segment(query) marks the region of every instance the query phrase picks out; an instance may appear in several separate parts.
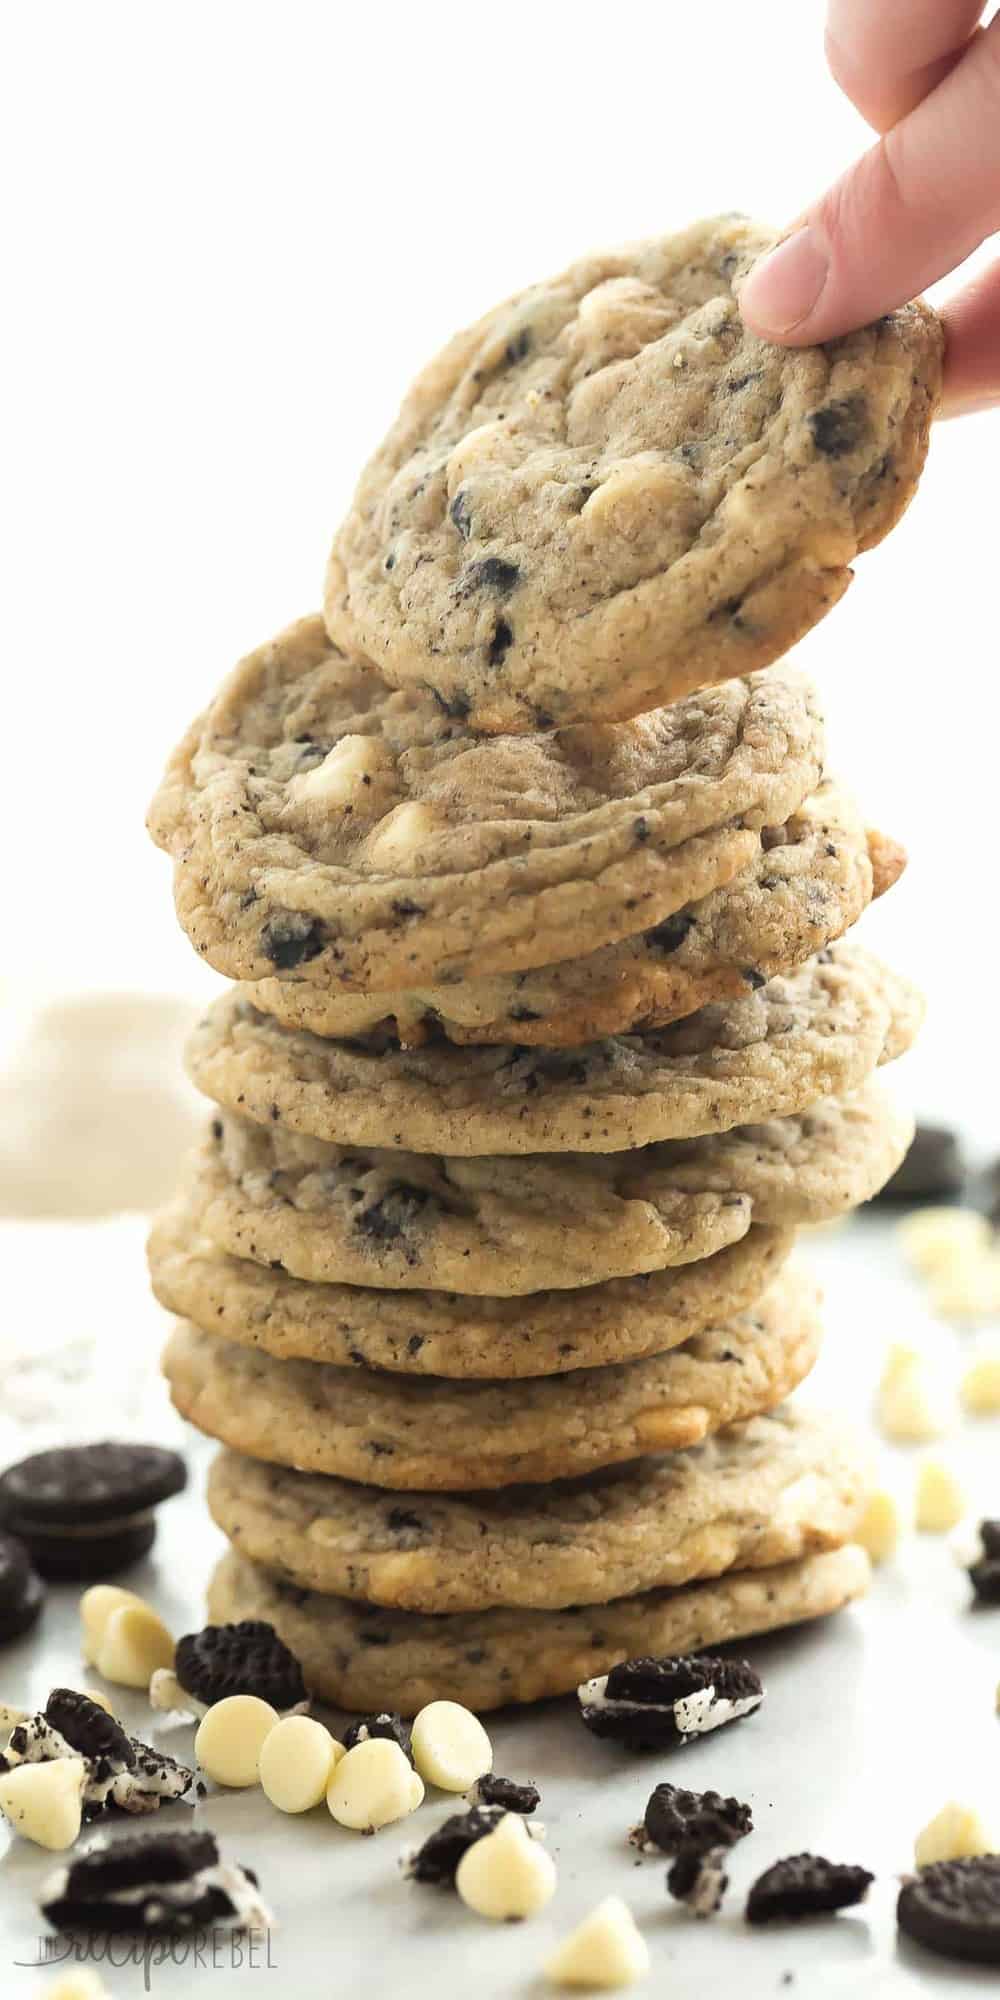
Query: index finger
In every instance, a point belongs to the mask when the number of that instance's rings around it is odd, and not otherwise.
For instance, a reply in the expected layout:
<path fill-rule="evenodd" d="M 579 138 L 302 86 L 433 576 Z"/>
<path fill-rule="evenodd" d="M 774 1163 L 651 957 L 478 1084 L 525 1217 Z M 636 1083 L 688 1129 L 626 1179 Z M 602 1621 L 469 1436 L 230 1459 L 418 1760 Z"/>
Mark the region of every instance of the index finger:
<path fill-rule="evenodd" d="M 984 10 L 984 0 L 828 0 L 826 55 L 833 77 L 869 124 L 884 134 L 940 83 L 960 56 Z"/>

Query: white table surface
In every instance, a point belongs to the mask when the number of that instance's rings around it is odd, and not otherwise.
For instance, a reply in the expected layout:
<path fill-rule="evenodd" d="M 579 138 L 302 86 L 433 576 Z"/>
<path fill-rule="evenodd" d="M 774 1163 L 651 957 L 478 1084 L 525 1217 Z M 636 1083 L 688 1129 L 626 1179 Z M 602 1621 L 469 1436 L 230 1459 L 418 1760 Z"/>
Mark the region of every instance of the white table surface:
<path fill-rule="evenodd" d="M 496 1769 L 537 1781 L 559 1880 L 553 1904 L 529 1925 L 491 1926 L 466 1911 L 455 1896 L 401 1881 L 397 1853 L 461 1804 L 432 1793 L 417 1817 L 367 1840 L 338 1828 L 323 1809 L 298 1821 L 275 1813 L 260 1793 L 214 1795 L 194 1811 L 171 1808 L 171 1823 L 210 1825 L 229 1854 L 254 1866 L 280 1922 L 269 1943 L 270 1963 L 231 1965 L 224 1943 L 215 1967 L 151 1963 L 150 1991 L 165 1996 L 243 1992 L 317 2000 L 362 1989 L 425 2000 L 481 2000 L 545 1992 L 538 1970 L 553 1942 L 611 1890 L 626 1896 L 649 1941 L 654 1969 L 640 1991 L 676 1994 L 687 2000 L 749 2000 L 787 1990 L 804 1994 L 958 1994 L 986 1977 L 895 1942 L 894 1906 L 898 1874 L 910 1864 L 915 1832 L 949 1796 L 973 1796 L 1000 1807 L 1000 1728 L 993 1702 L 1000 1671 L 1000 1612 L 969 1610 L 968 1588 L 945 1538 L 920 1537 L 879 1576 L 868 1602 L 827 1623 L 745 1646 L 769 1690 L 759 1715 L 673 1755 L 632 1756 L 588 1736 L 568 1700 L 492 1719 Z M 814 1238 L 807 1250 L 827 1284 L 829 1332 L 826 1352 L 808 1393 L 844 1403 L 865 1420 L 886 1339 L 927 1336 L 950 1372 L 971 1337 L 934 1326 L 904 1269 L 889 1225 L 870 1217 Z M 714 1786 L 753 1802 L 756 1831 L 733 1852 L 727 1907 L 715 1921 L 698 1924 L 665 1896 L 663 1860 L 639 1860 L 624 1841 L 654 1783 L 666 1777 L 698 1787 Z M 834 1920 L 751 1932 L 740 1916 L 747 1887 L 772 1859 L 806 1848 L 872 1868 L 878 1879 L 867 1904 Z M 200 1623 L 203 1584 L 220 1543 L 198 1496 L 208 1449 L 188 1438 L 193 1490 L 164 1509 L 155 1559 L 126 1579 L 154 1601 L 177 1631 Z M 33 1899 L 52 1859 L 13 1837 L 0 1857 L 0 1994 L 13 2000 L 44 1990 L 50 1976 L 36 1969 L 41 1923 Z M 75 1591 L 53 1588 L 38 1632 L 0 1656 L 0 1698 L 27 1705 L 58 1682 L 81 1683 Z M 949 1442 L 965 1470 L 975 1504 L 1000 1512 L 997 1422 L 964 1423 Z M 131 1285 L 142 1298 L 139 1225 L 95 1237 L 88 1289 L 98 1283 L 101 1254 L 115 1260 L 117 1334 Z M 113 1996 L 141 1994 L 145 1969 L 133 1963 L 103 1971 Z M 139 1402 L 144 1424 L 172 1437 L 173 1421 L 149 1384 Z M 116 1693 L 120 1714 L 136 1729 L 149 1728 L 144 1700 Z M 158 1738 L 176 1754 L 190 1752 L 191 1730 L 176 1728 Z M 909 1479 L 915 1455 L 885 1451 Z M 128 1343 L 117 1339 L 111 1382 Z M 114 1387 L 107 1404 L 107 1428 L 114 1429 Z M 152 1316 L 143 1321 L 143 1339 L 156 1337 Z"/>

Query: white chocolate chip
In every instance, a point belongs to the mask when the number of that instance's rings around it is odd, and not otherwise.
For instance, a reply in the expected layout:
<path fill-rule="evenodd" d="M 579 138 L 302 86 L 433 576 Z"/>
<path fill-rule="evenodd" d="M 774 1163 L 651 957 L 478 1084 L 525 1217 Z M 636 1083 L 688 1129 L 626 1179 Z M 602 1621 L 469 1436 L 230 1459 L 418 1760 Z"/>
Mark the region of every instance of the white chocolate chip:
<path fill-rule="evenodd" d="M 864 1548 L 874 1563 L 883 1563 L 894 1553 L 909 1523 L 898 1495 L 889 1488 L 879 1488 L 870 1495 L 864 1512 L 852 1535 L 852 1539 Z"/>
<path fill-rule="evenodd" d="M 898 1239 L 910 1263 L 925 1278 L 936 1277 L 956 1268 L 968 1259 L 981 1255 L 989 1249 L 992 1237 L 989 1221 L 977 1211 L 958 1207 L 931 1207 L 907 1217 L 897 1225 Z"/>
<path fill-rule="evenodd" d="M 930 1305 L 940 1317 L 957 1321 L 985 1320 L 1000 1313 L 1000 1255 L 995 1252 L 988 1255 L 977 1255 L 934 1278 L 930 1288 Z"/>
<path fill-rule="evenodd" d="M 628 1906 L 620 1897 L 612 1895 L 604 1899 L 562 1942 L 545 1962 L 544 1971 L 550 1982 L 561 1986 L 615 1989 L 633 1984 L 648 1972 L 650 1965 L 649 1951 Z"/>
<path fill-rule="evenodd" d="M 39 2000 L 111 2000 L 107 1989 L 96 1972 L 86 1967 L 79 1967 L 67 1971 L 60 1976 L 53 1986 L 47 1988 Z"/>
<path fill-rule="evenodd" d="M 476 426 L 456 442 L 449 455 L 447 471 L 449 500 L 453 498 L 462 480 L 472 466 L 492 457 L 496 446 L 503 445 L 505 438 L 505 424 L 495 421 Z"/>
<path fill-rule="evenodd" d="M 395 807 L 371 834 L 366 843 L 368 861 L 376 869 L 388 873 L 405 872 L 412 868 L 419 844 L 439 829 L 431 809 L 424 802 L 410 801 Z"/>
<path fill-rule="evenodd" d="M 62 1850 L 72 1846 L 81 1830 L 84 1788 L 88 1768 L 82 1757 L 68 1756 L 37 1763 L 24 1763 L 0 1776 L 0 1808 L 20 1835 L 47 1849 Z"/>
<path fill-rule="evenodd" d="M 957 1527 L 966 1513 L 967 1499 L 964 1489 L 955 1472 L 944 1460 L 928 1457 L 918 1467 L 916 1493 L 916 1526 L 921 1532 L 948 1533 Z"/>
<path fill-rule="evenodd" d="M 439 1699 L 421 1709 L 413 1722 L 411 1742 L 414 1761 L 423 1778 L 444 1791 L 465 1792 L 481 1777 L 493 1769 L 493 1752 L 489 1736 L 476 1716 L 458 1703 Z"/>
<path fill-rule="evenodd" d="M 280 1720 L 264 1739 L 259 1758 L 259 1778 L 265 1795 L 280 1811 L 295 1814 L 311 1810 L 324 1800 L 335 1767 L 345 1754 L 344 1748 L 320 1722 L 306 1715 L 293 1715 Z"/>
<path fill-rule="evenodd" d="M 929 1442 L 941 1436 L 947 1427 L 948 1398 L 939 1377 L 919 1355 L 905 1361 L 891 1354 L 880 1384 L 877 1403 L 877 1416 L 880 1428 L 887 1439 L 899 1442 Z"/>
<path fill-rule="evenodd" d="M 389 763 L 387 752 L 379 738 L 352 734 L 343 737 L 317 766 L 294 777 L 288 785 L 289 796 L 298 802 L 329 808 L 355 803 L 369 787 L 365 782 Z"/>
<path fill-rule="evenodd" d="M 532 1839 L 521 1816 L 509 1812 L 501 1819 L 493 1832 L 474 1842 L 462 1856 L 455 1874 L 456 1889 L 464 1903 L 479 1914 L 497 1920 L 523 1919 L 539 1912 L 550 1900 L 556 1888 L 556 1868 L 551 1856 L 540 1842 Z"/>
<path fill-rule="evenodd" d="M 124 1687 L 147 1689 L 154 1671 L 172 1665 L 175 1651 L 174 1639 L 163 1622 L 151 1608 L 140 1602 L 121 1605 L 111 1610 L 99 1637 L 94 1663 L 104 1678 Z"/>
<path fill-rule="evenodd" d="M 976 1807 L 949 1801 L 918 1835 L 915 1844 L 915 1861 L 919 1868 L 938 1862 L 968 1858 L 998 1852 L 995 1831 L 988 1826 Z"/>
<path fill-rule="evenodd" d="M 230 1788 L 245 1789 L 258 1784 L 261 1752 L 266 1739 L 279 1721 L 277 1711 L 266 1701 L 251 1695 L 237 1695 L 224 1698 L 210 1707 L 198 1727 L 194 1747 L 197 1760 L 209 1777 L 219 1784 Z"/>
<path fill-rule="evenodd" d="M 134 1593 L 116 1586 L 102 1583 L 91 1586 L 82 1594 L 79 1604 L 82 1631 L 81 1649 L 84 1660 L 90 1664 L 96 1664 L 97 1651 L 106 1626 L 113 1612 L 127 1606 L 145 1608 L 143 1599 Z"/>
<path fill-rule="evenodd" d="M 960 1378 L 960 1394 L 963 1407 L 972 1415 L 1000 1413 L 1000 1341 L 994 1339 L 980 1343 Z"/>
<path fill-rule="evenodd" d="M 406 1816 L 418 1807 L 424 1798 L 423 1782 L 397 1743 L 387 1738 L 368 1738 L 357 1743 L 338 1760 L 328 1784 L 327 1802 L 330 1813 L 339 1824 L 356 1831 L 371 1833 Z"/>

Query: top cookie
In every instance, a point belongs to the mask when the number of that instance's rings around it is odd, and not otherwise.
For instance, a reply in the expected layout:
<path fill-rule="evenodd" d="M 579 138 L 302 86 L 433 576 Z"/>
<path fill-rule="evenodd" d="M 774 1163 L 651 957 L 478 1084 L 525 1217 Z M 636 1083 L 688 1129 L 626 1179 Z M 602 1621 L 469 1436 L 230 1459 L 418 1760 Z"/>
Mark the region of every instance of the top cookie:
<path fill-rule="evenodd" d="M 774 235 L 732 214 L 573 264 L 563 275 L 519 294 L 458 335 L 416 379 L 391 430 L 365 470 L 330 559 L 325 600 L 327 627 L 340 644 L 361 644 L 392 684 L 429 686 L 449 712 L 481 732 L 525 732 L 582 721 L 621 719 L 772 662 L 823 616 L 848 586 L 852 558 L 884 537 L 905 509 L 919 478 L 940 380 L 944 336 L 933 313 L 911 304 L 840 340 L 792 350 L 765 345 L 745 328 L 736 305 L 740 281 Z"/>
<path fill-rule="evenodd" d="M 823 756 L 822 730 L 810 686 L 791 668 L 728 684 L 629 723 L 510 740 L 475 737 L 449 718 L 428 690 L 392 691 L 368 662 L 332 647 L 318 617 L 302 620 L 240 663 L 175 752 L 150 810 L 151 835 L 174 858 L 177 914 L 197 949 L 216 969 L 233 978 L 293 977 L 326 989 L 374 991 L 556 962 L 644 930 L 731 879 L 759 851 L 762 830 L 787 821 L 817 784 Z"/>

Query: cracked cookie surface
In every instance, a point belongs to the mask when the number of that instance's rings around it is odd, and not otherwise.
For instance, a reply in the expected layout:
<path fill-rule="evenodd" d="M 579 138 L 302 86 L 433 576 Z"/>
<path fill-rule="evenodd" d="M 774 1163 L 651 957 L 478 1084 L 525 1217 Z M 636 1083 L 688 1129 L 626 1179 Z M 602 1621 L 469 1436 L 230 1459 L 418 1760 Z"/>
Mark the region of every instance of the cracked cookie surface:
<path fill-rule="evenodd" d="M 849 1541 L 862 1511 L 869 1479 L 864 1453 L 838 1422 L 804 1412 L 793 1405 L 720 1432 L 699 1446 L 570 1481 L 474 1494 L 396 1496 L 329 1477 L 292 1471 L 224 1450 L 213 1463 L 207 1484 L 211 1515 L 238 1551 L 289 1581 L 321 1592 L 417 1611 L 447 1613 L 510 1605 L 552 1610 L 679 1584 L 737 1569 L 764 1568 Z"/>
<path fill-rule="evenodd" d="M 370 663 L 332 647 L 318 618 L 307 618 L 241 661 L 174 753 L 150 809 L 149 831 L 174 860 L 176 913 L 197 950 L 219 971 L 235 979 L 292 978 L 324 990 L 371 991 L 550 963 L 640 932 L 730 880 L 759 850 L 761 829 L 782 823 L 814 789 L 821 775 L 823 737 L 812 688 L 789 666 L 694 695 L 680 704 L 616 726 L 596 725 L 515 739 L 477 738 L 447 716 L 427 690 L 391 691 Z"/>
<path fill-rule="evenodd" d="M 934 313 L 916 303 L 823 347 L 777 348 L 755 338 L 741 321 L 736 295 L 741 280 L 774 233 L 732 214 L 578 263 L 500 305 L 453 339 L 415 381 L 392 428 L 364 471 L 330 559 L 325 597 L 327 627 L 340 643 L 359 644 L 395 684 L 430 686 L 447 709 L 483 731 L 525 731 L 589 718 L 618 719 L 773 662 L 825 614 L 848 587 L 854 555 L 878 542 L 897 521 L 917 486 L 940 386 L 944 334 Z"/>

